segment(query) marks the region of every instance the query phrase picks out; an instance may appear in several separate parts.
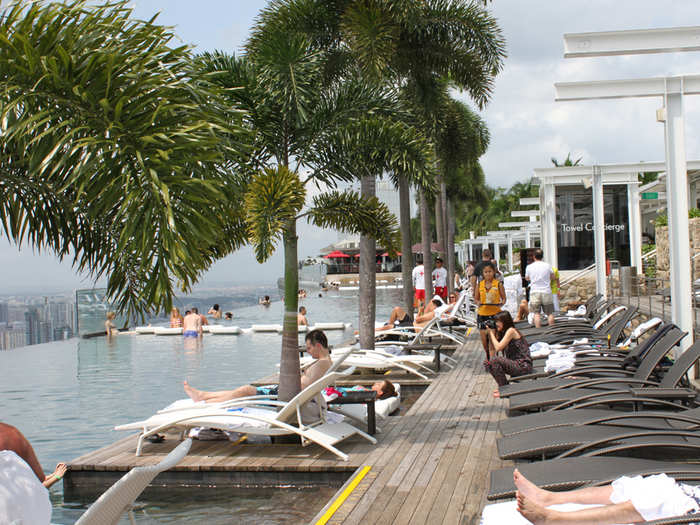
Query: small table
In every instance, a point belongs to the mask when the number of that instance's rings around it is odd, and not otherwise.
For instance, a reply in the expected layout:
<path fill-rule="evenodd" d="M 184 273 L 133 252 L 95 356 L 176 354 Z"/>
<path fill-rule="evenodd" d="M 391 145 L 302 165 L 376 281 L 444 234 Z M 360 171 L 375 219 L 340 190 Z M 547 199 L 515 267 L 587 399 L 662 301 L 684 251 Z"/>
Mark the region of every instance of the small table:
<path fill-rule="evenodd" d="M 328 404 L 335 404 L 339 405 L 348 404 L 365 404 L 367 408 L 367 423 L 368 433 L 372 435 L 376 434 L 376 414 L 375 409 L 376 391 L 370 390 L 360 390 L 356 391 L 347 391 L 342 395 L 328 402 Z"/>

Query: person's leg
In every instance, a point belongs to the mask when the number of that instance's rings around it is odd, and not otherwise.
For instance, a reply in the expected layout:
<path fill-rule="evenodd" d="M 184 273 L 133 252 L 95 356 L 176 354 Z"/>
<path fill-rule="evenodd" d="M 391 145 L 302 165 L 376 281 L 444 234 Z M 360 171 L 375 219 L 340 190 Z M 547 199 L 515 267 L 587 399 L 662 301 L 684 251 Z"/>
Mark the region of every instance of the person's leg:
<path fill-rule="evenodd" d="M 519 492 L 530 500 L 542 506 L 548 506 L 556 504 L 568 503 L 589 504 L 610 505 L 613 489 L 611 484 L 598 487 L 590 487 L 569 491 L 555 492 L 546 490 L 538 487 L 530 481 L 516 468 L 513 474 L 514 482 Z"/>
<path fill-rule="evenodd" d="M 501 356 L 497 356 L 489 360 L 484 362 L 485 369 L 492 375 L 499 387 L 508 384 L 508 382 L 504 365 L 504 362 L 508 360 Z M 498 390 L 494 391 L 498 393 Z"/>
<path fill-rule="evenodd" d="M 184 383 L 184 389 L 186 394 L 195 401 L 204 401 L 208 403 L 214 403 L 226 401 L 233 399 L 242 397 L 255 396 L 257 392 L 256 388 L 251 385 L 244 385 L 234 390 L 224 391 L 214 391 L 212 392 L 199 390 L 189 385 L 186 380 Z"/>
<path fill-rule="evenodd" d="M 405 310 L 399 306 L 395 306 L 392 310 L 389 321 L 389 324 L 393 326 L 396 321 L 400 321 L 404 319 L 407 314 Z"/>
<path fill-rule="evenodd" d="M 620 523 L 636 523 L 644 521 L 643 517 L 638 513 L 631 502 L 627 502 L 569 512 L 556 511 L 545 507 L 536 503 L 518 491 L 516 495 L 518 512 L 535 525 L 612 525 Z"/>
<path fill-rule="evenodd" d="M 487 360 L 489 359 L 489 349 L 488 332 L 486 329 L 482 329 L 481 331 L 480 329 L 480 335 L 482 346 L 485 352 Z"/>

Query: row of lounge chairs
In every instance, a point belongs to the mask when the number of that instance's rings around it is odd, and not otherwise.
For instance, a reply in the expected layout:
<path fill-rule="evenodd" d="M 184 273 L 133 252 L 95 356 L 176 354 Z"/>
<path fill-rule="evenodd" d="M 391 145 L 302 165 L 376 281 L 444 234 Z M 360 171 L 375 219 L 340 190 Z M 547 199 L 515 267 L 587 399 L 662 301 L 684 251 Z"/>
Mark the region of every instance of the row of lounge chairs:
<path fill-rule="evenodd" d="M 501 459 L 514 460 L 524 476 L 539 486 L 551 490 L 569 490 L 585 486 L 604 485 L 621 476 L 647 475 L 665 473 L 681 481 L 700 481 L 700 464 L 696 463 L 700 446 L 700 406 L 697 392 L 688 385 L 686 374 L 700 358 L 700 342 L 694 344 L 672 362 L 667 357 L 687 335 L 674 325 L 657 321 L 645 323 L 646 333 L 638 332 L 639 342 L 625 354 L 615 346 L 624 339 L 623 330 L 636 312 L 633 308 L 616 309 L 613 305 L 590 302 L 586 318 L 561 322 L 541 331 L 523 330 L 529 340 L 568 341 L 572 337 L 565 328 L 572 327 L 575 335 L 589 338 L 589 345 L 581 349 L 571 370 L 556 374 L 535 373 L 499 388 L 500 396 L 507 399 L 509 417 L 500 422 L 497 449 Z M 491 471 L 488 500 L 514 498 L 513 467 Z M 684 516 L 663 523 L 687 523 L 700 521 Z M 603 323 L 595 326 L 608 312 L 616 311 Z"/>

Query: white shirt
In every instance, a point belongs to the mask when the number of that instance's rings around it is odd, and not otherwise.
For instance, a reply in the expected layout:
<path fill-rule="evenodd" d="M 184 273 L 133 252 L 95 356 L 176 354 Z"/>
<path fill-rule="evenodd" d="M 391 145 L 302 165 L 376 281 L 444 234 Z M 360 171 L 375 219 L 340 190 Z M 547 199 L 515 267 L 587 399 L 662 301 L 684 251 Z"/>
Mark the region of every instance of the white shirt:
<path fill-rule="evenodd" d="M 412 279 L 414 288 L 418 290 L 425 290 L 424 271 L 424 267 L 421 263 L 413 269 L 412 274 Z"/>
<path fill-rule="evenodd" d="M 447 287 L 447 270 L 443 267 L 441 268 L 435 268 L 432 273 L 432 276 L 435 282 L 436 287 Z"/>
<path fill-rule="evenodd" d="M 28 464 L 13 451 L 3 450 L 0 454 L 0 523 L 16 523 L 24 525 L 34 524 L 49 525 L 51 518 L 52 508 L 49 498 L 49 492 L 38 479 Z"/>
<path fill-rule="evenodd" d="M 540 293 L 551 293 L 551 278 L 553 273 L 551 265 L 542 261 L 535 261 L 527 266 L 526 271 L 526 278 L 530 280 L 530 288 L 531 292 Z"/>

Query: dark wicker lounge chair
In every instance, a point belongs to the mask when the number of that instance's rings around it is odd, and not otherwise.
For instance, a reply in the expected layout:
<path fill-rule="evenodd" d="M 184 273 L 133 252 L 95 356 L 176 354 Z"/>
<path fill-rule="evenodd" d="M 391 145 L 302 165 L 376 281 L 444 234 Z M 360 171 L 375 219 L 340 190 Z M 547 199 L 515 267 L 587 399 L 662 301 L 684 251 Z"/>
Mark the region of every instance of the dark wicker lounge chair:
<path fill-rule="evenodd" d="M 653 381 L 649 379 L 654 369 L 671 347 L 661 344 L 668 337 L 673 337 L 673 331 L 651 350 L 632 377 L 628 378 L 611 377 L 605 378 L 584 379 L 549 390 L 522 394 L 510 397 L 509 411 L 528 411 L 541 410 L 549 408 L 559 410 L 598 398 L 608 397 L 612 394 L 620 394 L 633 393 L 637 396 L 650 397 L 658 397 L 656 389 L 664 389 L 663 396 L 667 401 L 687 401 L 696 398 L 686 389 L 677 389 L 678 384 L 689 368 L 698 359 L 696 354 L 685 370 L 680 373 L 686 362 L 692 358 L 693 354 L 685 355 L 692 350 L 696 352 L 698 343 L 686 351 L 663 376 L 661 381 Z"/>
<path fill-rule="evenodd" d="M 565 458 L 518 465 L 517 467 L 530 481 L 545 489 L 559 491 L 576 489 L 585 486 L 595 486 L 608 484 L 621 476 L 648 475 L 665 473 L 679 481 L 700 480 L 700 464 L 622 457 L 583 457 Z M 513 467 L 491 471 L 490 486 L 487 498 L 493 500 L 511 498 L 515 496 L 516 488 L 513 481 Z"/>
<path fill-rule="evenodd" d="M 673 325 L 666 325 L 661 327 L 648 339 L 629 353 L 625 358 L 618 356 L 612 356 L 608 359 L 600 356 L 594 359 L 578 362 L 576 366 L 570 370 L 552 374 L 546 377 L 535 377 L 527 381 L 519 381 L 500 387 L 499 392 L 502 398 L 550 389 L 565 385 L 572 384 L 575 380 L 571 377 L 630 377 L 635 372 L 627 369 L 628 365 L 636 364 L 637 371 L 646 359 L 656 359 L 651 365 L 651 371 L 667 351 L 679 341 L 682 336 L 682 331 Z M 659 358 L 658 352 L 662 352 Z M 658 349 L 655 353 L 654 349 Z"/>

